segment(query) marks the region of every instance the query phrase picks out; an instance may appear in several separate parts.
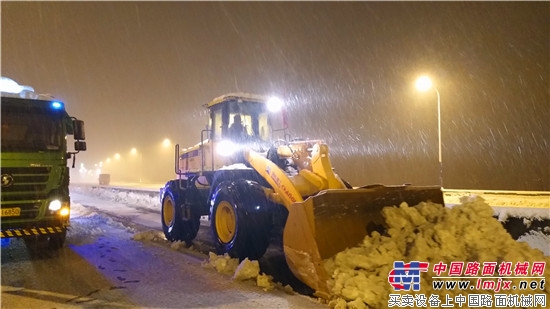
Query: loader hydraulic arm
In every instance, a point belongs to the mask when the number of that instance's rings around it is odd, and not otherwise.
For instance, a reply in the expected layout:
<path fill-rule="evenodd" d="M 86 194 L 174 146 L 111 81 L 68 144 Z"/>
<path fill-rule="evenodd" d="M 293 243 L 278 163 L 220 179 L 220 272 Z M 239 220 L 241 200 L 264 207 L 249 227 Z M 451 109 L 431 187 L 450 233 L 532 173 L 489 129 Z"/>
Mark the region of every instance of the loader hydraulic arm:
<path fill-rule="evenodd" d="M 328 151 L 328 146 L 325 144 L 318 143 L 313 146 L 311 153 L 311 164 L 312 172 L 317 176 L 321 178 L 326 183 L 326 187 L 320 189 L 345 189 L 346 187 L 342 180 L 334 174 L 332 166 L 329 160 Z"/>
<path fill-rule="evenodd" d="M 251 150 L 245 150 L 244 154 L 246 159 L 252 166 L 274 189 L 283 205 L 288 208 L 291 204 L 303 201 L 303 197 L 313 195 L 323 190 L 332 189 L 345 189 L 346 187 L 342 180 L 338 176 L 334 174 L 329 158 L 327 145 L 323 143 L 315 143 L 312 148 L 307 150 L 307 162 L 303 161 L 305 168 L 298 167 L 299 170 L 297 175 L 289 176 L 273 162 L 265 157 Z"/>
<path fill-rule="evenodd" d="M 304 201 L 301 195 L 287 175 L 273 162 L 252 150 L 248 149 L 243 152 L 246 159 L 251 165 L 273 188 L 280 198 L 283 204 L 288 209 L 292 203 Z"/>

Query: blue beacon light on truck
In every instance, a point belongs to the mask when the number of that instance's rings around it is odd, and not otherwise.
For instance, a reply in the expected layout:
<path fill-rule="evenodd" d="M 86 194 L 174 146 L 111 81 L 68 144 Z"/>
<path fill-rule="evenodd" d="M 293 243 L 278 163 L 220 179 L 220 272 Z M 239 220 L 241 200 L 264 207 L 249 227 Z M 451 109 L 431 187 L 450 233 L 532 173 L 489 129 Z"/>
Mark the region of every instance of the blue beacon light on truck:
<path fill-rule="evenodd" d="M 59 110 L 64 108 L 64 107 L 63 103 L 56 101 L 52 102 L 51 102 L 50 106 L 54 109 Z"/>

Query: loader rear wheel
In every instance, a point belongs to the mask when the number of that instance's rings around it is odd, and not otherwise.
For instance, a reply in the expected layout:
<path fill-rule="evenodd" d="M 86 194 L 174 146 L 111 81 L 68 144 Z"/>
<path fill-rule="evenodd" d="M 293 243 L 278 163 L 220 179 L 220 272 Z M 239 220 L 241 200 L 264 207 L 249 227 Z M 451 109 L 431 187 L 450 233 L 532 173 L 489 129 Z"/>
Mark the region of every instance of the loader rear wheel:
<path fill-rule="evenodd" d="M 184 241 L 187 245 L 191 245 L 191 241 L 196 237 L 200 226 L 200 216 L 193 214 L 187 214 L 187 216 L 183 216 L 182 204 L 177 203 L 172 192 L 166 192 L 162 203 L 161 218 L 162 225 L 165 236 L 169 241 Z"/>
<path fill-rule="evenodd" d="M 244 181 L 224 182 L 219 185 L 213 198 L 212 219 L 211 226 L 213 233 L 217 250 L 219 254 L 227 253 L 232 257 L 242 260 L 245 258 L 252 260 L 257 260 L 264 254 L 267 249 L 272 228 L 272 219 L 268 209 L 264 193 L 257 184 Z"/>

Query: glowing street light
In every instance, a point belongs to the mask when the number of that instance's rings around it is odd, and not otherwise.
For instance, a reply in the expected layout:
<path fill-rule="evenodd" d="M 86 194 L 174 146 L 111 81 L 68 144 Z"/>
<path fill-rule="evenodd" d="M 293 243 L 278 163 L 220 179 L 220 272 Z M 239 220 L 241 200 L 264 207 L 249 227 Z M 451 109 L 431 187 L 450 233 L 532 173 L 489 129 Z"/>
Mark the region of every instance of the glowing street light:
<path fill-rule="evenodd" d="M 137 150 L 136 148 L 132 148 L 130 151 L 130 153 L 133 157 L 134 156 L 139 154 L 139 181 L 141 184 L 142 180 L 142 153 Z"/>
<path fill-rule="evenodd" d="M 437 96 L 438 116 L 438 151 L 439 169 L 440 169 L 439 173 L 440 183 L 441 187 L 443 187 L 442 172 L 443 169 L 442 164 L 442 158 L 441 127 L 440 98 L 440 94 L 437 88 L 433 84 L 430 78 L 426 76 L 422 76 L 416 80 L 416 88 L 421 91 L 427 91 L 432 88 L 436 91 Z"/>

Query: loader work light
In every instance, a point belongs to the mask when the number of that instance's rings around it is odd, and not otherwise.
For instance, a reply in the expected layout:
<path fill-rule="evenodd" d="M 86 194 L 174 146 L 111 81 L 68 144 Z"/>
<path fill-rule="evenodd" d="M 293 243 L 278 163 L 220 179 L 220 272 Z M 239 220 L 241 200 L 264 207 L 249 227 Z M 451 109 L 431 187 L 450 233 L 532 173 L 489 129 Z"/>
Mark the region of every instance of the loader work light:
<path fill-rule="evenodd" d="M 281 110 L 283 105 L 284 104 L 282 100 L 276 97 L 271 97 L 267 102 L 267 107 L 270 112 L 277 112 Z"/>
<path fill-rule="evenodd" d="M 220 142 L 216 145 L 216 150 L 218 154 L 224 157 L 228 157 L 233 155 L 239 148 L 238 145 L 228 140 L 224 140 Z"/>

